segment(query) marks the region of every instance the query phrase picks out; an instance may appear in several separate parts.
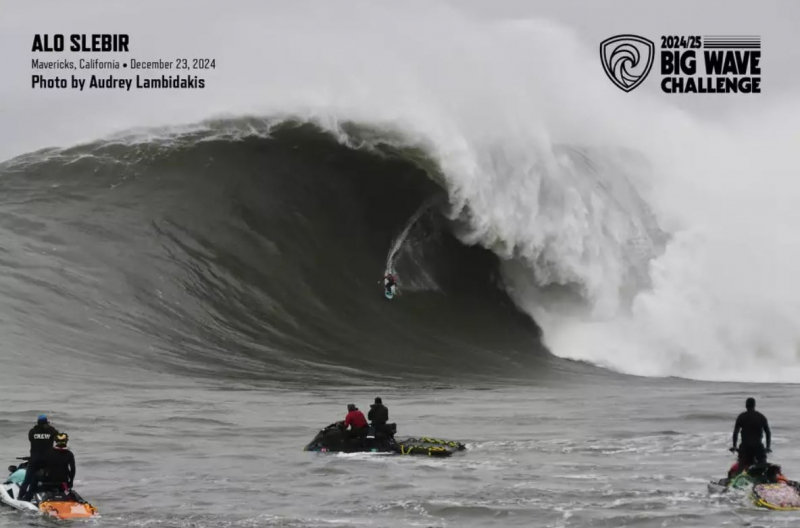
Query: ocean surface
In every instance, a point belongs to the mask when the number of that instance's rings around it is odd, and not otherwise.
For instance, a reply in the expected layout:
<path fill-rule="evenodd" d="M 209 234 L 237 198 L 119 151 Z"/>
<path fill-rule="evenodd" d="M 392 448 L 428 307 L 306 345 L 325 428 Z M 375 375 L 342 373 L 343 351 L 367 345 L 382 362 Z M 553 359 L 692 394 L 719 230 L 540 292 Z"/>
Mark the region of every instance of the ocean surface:
<path fill-rule="evenodd" d="M 592 288 L 565 289 L 568 273 L 538 288 L 550 311 L 530 307 L 520 272 L 531 253 L 504 246 L 498 231 L 480 219 L 448 181 L 445 167 L 426 149 L 389 131 L 347 122 L 335 129 L 303 120 L 239 118 L 121 135 L 64 149 L 43 149 L 0 163 L 0 383 L 5 393 L 0 415 L 0 455 L 11 464 L 27 450 L 26 433 L 39 413 L 46 412 L 56 427 L 69 433 L 78 464 L 76 489 L 102 511 L 97 526 L 231 527 L 488 526 L 594 527 L 795 526 L 800 514 L 757 511 L 742 496 L 709 496 L 706 482 L 723 477 L 732 460 L 728 448 L 734 420 L 750 395 L 773 426 L 774 455 L 788 476 L 800 475 L 800 454 L 791 447 L 800 433 L 796 418 L 797 385 L 696 381 L 669 376 L 643 377 L 620 373 L 605 361 L 579 361 L 552 354 L 535 314 L 552 315 Z M 625 255 L 626 283 L 619 286 L 621 302 L 652 286 L 647 263 L 663 254 L 671 235 L 659 226 L 650 207 L 622 175 L 648 166 L 635 152 L 603 152 L 562 145 L 556 152 L 574 176 L 590 176 L 596 199 L 609 198 L 604 214 L 630 221 L 614 224 L 627 235 L 615 255 Z M 382 396 L 401 435 L 442 437 L 467 443 L 467 450 L 449 459 L 306 453 L 301 449 L 324 426 L 342 418 L 350 401 L 365 411 L 375 396 Z M 0 527 L 49 526 L 49 522 L 2 510 Z M 399 275 L 400 296 L 386 301 L 379 282 L 388 269 Z M 540 276 L 557 263 L 543 251 L 535 269 Z M 549 196 L 567 211 L 568 192 Z M 693 361 L 685 357 L 671 364 L 692 371 Z"/>
<path fill-rule="evenodd" d="M 673 381 L 656 382 L 607 375 L 557 376 L 523 385 L 395 383 L 358 387 L 341 377 L 316 388 L 229 379 L 214 382 L 160 374 L 124 376 L 111 367 L 105 380 L 49 374 L 46 382 L 34 385 L 2 379 L 11 394 L 3 409 L 2 452 L 7 459 L 25 452 L 25 434 L 35 413 L 51 409 L 54 425 L 69 432 L 78 463 L 76 488 L 100 509 L 103 517 L 90 524 L 101 526 L 229 527 L 234 526 L 348 527 L 355 526 L 471 526 L 620 527 L 795 526 L 800 519 L 796 512 L 771 512 L 752 508 L 743 496 L 711 496 L 705 488 L 709 479 L 722 477 L 732 458 L 727 449 L 737 404 L 748 394 L 758 393 L 760 406 L 773 423 L 774 458 L 792 476 L 800 462 L 791 442 L 799 433 L 794 416 L 795 389 L 781 386 L 755 387 Z M 376 394 L 381 394 L 402 434 L 434 434 L 467 442 L 467 450 L 449 459 L 306 453 L 301 449 L 322 425 L 343 417 L 345 402 L 355 401 L 364 409 Z M 0 526 L 48 526 L 52 523 L 3 510 Z"/>

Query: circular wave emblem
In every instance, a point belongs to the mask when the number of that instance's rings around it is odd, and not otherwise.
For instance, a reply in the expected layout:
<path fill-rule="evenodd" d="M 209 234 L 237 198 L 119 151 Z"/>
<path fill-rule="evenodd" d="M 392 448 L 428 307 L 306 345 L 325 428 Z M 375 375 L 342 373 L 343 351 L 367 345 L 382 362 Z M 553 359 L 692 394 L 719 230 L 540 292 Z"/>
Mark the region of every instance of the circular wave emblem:
<path fill-rule="evenodd" d="M 600 54 L 603 67 L 610 80 L 623 91 L 630 92 L 641 84 L 649 73 L 653 65 L 655 48 L 654 43 L 647 39 L 639 36 L 627 34 L 614 36 L 603 41 L 600 45 Z"/>

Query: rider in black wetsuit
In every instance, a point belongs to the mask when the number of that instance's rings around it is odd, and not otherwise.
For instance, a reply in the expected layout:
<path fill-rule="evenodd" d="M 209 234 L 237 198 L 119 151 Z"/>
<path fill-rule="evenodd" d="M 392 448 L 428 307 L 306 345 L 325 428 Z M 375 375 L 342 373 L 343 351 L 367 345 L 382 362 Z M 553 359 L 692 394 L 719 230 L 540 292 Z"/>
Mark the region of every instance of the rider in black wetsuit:
<path fill-rule="evenodd" d="M 74 454 L 69 450 L 67 445 L 69 438 L 66 433 L 59 433 L 56 437 L 54 448 L 46 459 L 46 471 L 48 484 L 65 491 L 71 490 L 73 484 L 76 471 L 76 464 Z"/>
<path fill-rule="evenodd" d="M 381 444 L 388 444 L 393 437 L 393 431 L 386 426 L 389 419 L 388 408 L 383 405 L 380 397 L 375 397 L 375 403 L 371 405 L 368 415 L 375 436 Z"/>
<path fill-rule="evenodd" d="M 46 460 L 52 450 L 55 439 L 58 434 L 57 430 L 49 424 L 47 417 L 44 415 L 40 415 L 35 426 L 30 430 L 28 435 L 31 446 L 30 455 L 25 478 L 19 490 L 19 499 L 25 501 L 30 501 L 35 494 L 38 486 L 39 471 L 45 467 Z"/>
<path fill-rule="evenodd" d="M 388 408 L 383 405 L 380 397 L 375 397 L 375 403 L 370 406 L 371 407 L 368 413 L 368 418 L 374 428 L 376 433 L 383 433 L 386 425 L 389 419 Z"/>
<path fill-rule="evenodd" d="M 736 452 L 737 438 L 741 430 L 741 444 L 739 448 L 739 466 L 740 470 L 746 469 L 755 463 L 766 463 L 767 453 L 771 453 L 771 433 L 766 417 L 755 409 L 755 398 L 747 398 L 746 403 L 746 411 L 740 414 L 736 421 L 733 436 L 733 443 L 732 452 Z M 766 437 L 766 449 L 762 443 L 762 430 Z"/>
<path fill-rule="evenodd" d="M 392 287 L 396 287 L 396 279 L 395 277 L 391 272 L 384 277 L 384 286 L 387 293 L 393 293 L 392 291 Z"/>

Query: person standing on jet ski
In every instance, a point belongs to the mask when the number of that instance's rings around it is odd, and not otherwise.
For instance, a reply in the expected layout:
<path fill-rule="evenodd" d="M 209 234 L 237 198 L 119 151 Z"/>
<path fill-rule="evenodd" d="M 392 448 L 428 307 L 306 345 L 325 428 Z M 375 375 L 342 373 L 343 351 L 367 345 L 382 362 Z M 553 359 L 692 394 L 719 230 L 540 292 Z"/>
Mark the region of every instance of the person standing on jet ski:
<path fill-rule="evenodd" d="M 38 485 L 39 471 L 45 467 L 47 458 L 53 449 L 53 445 L 58 432 L 49 422 L 46 415 L 42 414 L 37 418 L 37 424 L 29 432 L 28 436 L 31 446 L 29 458 L 25 478 L 19 490 L 19 499 L 25 501 L 30 501 L 36 493 L 36 489 Z"/>
<path fill-rule="evenodd" d="M 741 444 L 739 448 L 738 469 L 743 471 L 755 463 L 766 463 L 767 453 L 771 453 L 771 433 L 766 416 L 755 410 L 756 400 L 752 397 L 746 399 L 746 411 L 740 414 L 736 420 L 733 435 L 733 445 L 730 452 L 737 452 L 737 439 L 741 430 Z M 766 436 L 766 449 L 762 442 L 762 431 Z"/>
<path fill-rule="evenodd" d="M 56 437 L 55 442 L 55 446 L 46 459 L 45 470 L 47 474 L 47 482 L 65 491 L 71 490 L 72 488 L 76 471 L 76 464 L 74 454 L 69 450 L 67 445 L 69 438 L 66 433 L 59 433 Z"/>
<path fill-rule="evenodd" d="M 355 404 L 350 403 L 347 407 L 348 412 L 345 418 L 344 425 L 345 429 L 350 426 L 350 437 L 366 436 L 368 428 L 368 423 L 362 412 L 358 410 Z"/>
<path fill-rule="evenodd" d="M 375 402 L 371 407 L 368 413 L 368 418 L 375 431 L 376 434 L 383 434 L 387 423 L 389 419 L 388 408 L 383 405 L 381 397 L 376 397 Z"/>

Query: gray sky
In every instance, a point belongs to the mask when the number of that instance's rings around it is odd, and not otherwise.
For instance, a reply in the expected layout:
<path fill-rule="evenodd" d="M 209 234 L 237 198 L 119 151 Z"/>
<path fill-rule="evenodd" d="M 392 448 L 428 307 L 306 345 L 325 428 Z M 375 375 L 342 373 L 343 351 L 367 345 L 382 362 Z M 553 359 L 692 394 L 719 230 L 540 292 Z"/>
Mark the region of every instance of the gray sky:
<path fill-rule="evenodd" d="M 320 90 L 325 90 L 324 74 L 330 60 L 309 66 L 317 52 L 305 48 L 315 47 L 321 53 L 348 53 L 348 41 L 362 42 L 399 23 L 411 40 L 415 37 L 415 17 L 422 23 L 430 23 L 428 2 L 396 2 L 380 4 L 388 14 L 379 14 L 366 3 L 340 2 L 201 2 L 184 0 L 168 2 L 149 0 L 123 4 L 97 0 L 69 2 L 4 2 L 0 19 L 0 98 L 0 160 L 43 145 L 67 145 L 138 125 L 166 124 L 198 120 L 220 112 L 258 111 L 259 98 L 267 99 L 280 82 L 284 91 L 291 88 L 291 75 L 270 75 L 268 71 L 315 71 L 314 75 L 298 72 L 298 79 L 314 79 Z M 640 0 L 606 1 L 448 0 L 449 7 L 478 22 L 538 18 L 551 19 L 571 29 L 588 52 L 595 54 L 600 41 L 617 33 L 636 33 L 657 42 L 660 35 L 753 34 L 762 35 L 762 95 L 663 95 L 652 77 L 629 97 L 643 91 L 696 115 L 711 116 L 760 105 L 783 97 L 798 98 L 800 81 L 800 2 L 792 0 L 763 2 L 724 0 L 649 2 Z M 31 58 L 78 60 L 78 54 L 32 54 L 29 48 L 36 33 L 129 32 L 132 42 L 132 55 L 139 58 L 216 57 L 219 67 L 206 75 L 210 85 L 207 90 L 148 93 L 93 92 L 87 93 L 34 90 L 30 88 Z M 337 40 L 327 51 L 324 43 L 315 42 L 321 17 Z M 449 31 L 446 17 L 440 21 L 442 35 Z M 330 66 L 330 80 L 342 74 Z M 366 60 L 353 69 L 373 67 Z M 604 76 L 598 60 L 597 75 Z M 304 20 L 316 20 L 315 24 L 305 25 Z M 100 53 L 90 58 L 106 58 Z M 436 42 L 425 43 L 435 49 Z"/>
<path fill-rule="evenodd" d="M 660 35 L 760 35 L 762 39 L 762 73 L 764 93 L 758 98 L 771 98 L 777 96 L 800 96 L 800 2 L 792 0 L 763 2 L 735 0 L 672 0 L 665 2 L 638 0 L 560 0 L 556 2 L 539 2 L 524 0 L 503 0 L 495 2 L 472 0 L 449 0 L 452 4 L 483 17 L 496 18 L 513 18 L 542 17 L 556 21 L 574 29 L 579 38 L 589 47 L 597 47 L 601 41 L 615 34 L 630 33 L 641 35 L 659 44 Z M 663 94 L 664 98 L 672 99 L 679 98 L 686 108 L 700 112 L 712 112 L 730 105 L 740 105 L 743 98 L 685 94 L 681 96 Z M 650 82 L 643 85 L 642 89 L 661 94 L 657 83 Z M 657 61 L 653 66 L 654 74 L 658 65 Z"/>

